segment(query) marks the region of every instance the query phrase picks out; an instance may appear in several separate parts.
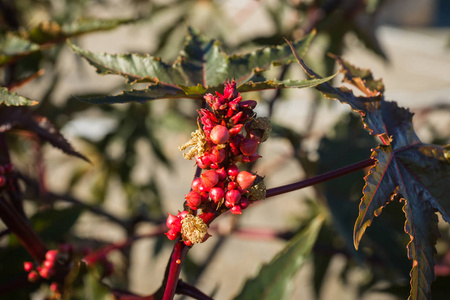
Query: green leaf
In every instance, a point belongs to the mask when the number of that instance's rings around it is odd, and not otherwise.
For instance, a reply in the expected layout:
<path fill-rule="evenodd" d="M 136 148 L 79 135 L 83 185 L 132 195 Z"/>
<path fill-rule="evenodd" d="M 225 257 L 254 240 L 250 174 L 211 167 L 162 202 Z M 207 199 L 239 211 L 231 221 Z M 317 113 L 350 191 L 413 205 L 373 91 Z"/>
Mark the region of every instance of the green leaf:
<path fill-rule="evenodd" d="M 257 82 L 250 81 L 239 86 L 237 88 L 239 92 L 246 92 L 262 90 L 271 89 L 294 88 L 303 88 L 314 87 L 325 82 L 330 80 L 335 77 L 336 74 L 325 78 L 318 79 L 304 80 L 284 80 L 280 81 L 276 80 L 272 80 Z"/>
<path fill-rule="evenodd" d="M 30 54 L 40 50 L 40 46 L 27 40 L 17 36 L 11 33 L 9 33 L 0 38 L 0 67 L 15 60 L 19 58 Z"/>
<path fill-rule="evenodd" d="M 129 83 L 144 82 L 152 83 L 144 90 L 138 90 L 124 91 L 121 95 L 81 100 L 98 104 L 115 103 L 123 103 L 133 101 L 142 102 L 162 98 L 178 98 L 182 97 L 199 98 L 208 92 L 213 92 L 221 88 L 226 80 L 235 79 L 238 86 L 244 84 L 256 74 L 268 69 L 272 65 L 290 63 L 294 57 L 289 49 L 289 45 L 285 45 L 261 49 L 242 55 L 233 55 L 229 56 L 220 50 L 219 43 L 201 35 L 190 27 L 184 48 L 180 53 L 178 59 L 171 65 L 164 62 L 160 59 L 149 55 L 133 54 L 117 54 L 93 53 L 68 42 L 73 51 L 88 61 L 96 70 L 100 74 L 112 74 L 124 76 Z M 272 81 L 252 88 L 253 83 L 242 87 L 246 91 L 263 88 L 265 89 L 315 86 L 321 79 L 316 82 L 298 81 L 289 81 L 277 83 Z M 302 53 L 305 52 L 315 34 L 313 32 L 304 39 L 294 43 L 293 47 Z"/>
<path fill-rule="evenodd" d="M 365 178 L 366 184 L 364 188 L 359 211 L 359 215 L 354 227 L 354 241 L 356 249 L 366 229 L 371 223 L 374 217 L 380 214 L 384 206 L 392 200 L 397 198 L 405 203 L 403 209 L 406 217 L 405 230 L 410 236 L 411 240 L 408 246 L 408 256 L 413 262 L 413 267 L 411 271 L 411 298 L 415 299 L 429 296 L 431 283 L 434 279 L 434 246 L 439 235 L 436 216 L 434 210 L 439 211 L 445 221 L 450 222 L 448 196 L 450 192 L 450 151 L 446 148 L 434 145 L 427 145 L 420 142 L 412 127 L 412 114 L 407 110 L 398 107 L 395 102 L 382 102 L 383 117 L 388 134 L 392 139 L 391 144 L 378 146 L 371 155 L 377 161 Z"/>
<path fill-rule="evenodd" d="M 285 248 L 281 252 L 277 254 L 269 264 L 263 265 L 259 273 L 255 278 L 248 280 L 240 293 L 235 299 L 263 299 L 268 300 L 272 299 L 277 300 L 289 298 L 289 292 L 292 285 L 293 277 L 301 267 L 310 253 L 315 243 L 323 221 L 323 216 L 319 215 L 312 221 L 308 227 L 291 239 Z"/>
<path fill-rule="evenodd" d="M 38 102 L 27 98 L 22 96 L 20 96 L 13 92 L 3 87 L 0 87 L 0 105 L 13 106 L 32 106 L 37 104 Z"/>

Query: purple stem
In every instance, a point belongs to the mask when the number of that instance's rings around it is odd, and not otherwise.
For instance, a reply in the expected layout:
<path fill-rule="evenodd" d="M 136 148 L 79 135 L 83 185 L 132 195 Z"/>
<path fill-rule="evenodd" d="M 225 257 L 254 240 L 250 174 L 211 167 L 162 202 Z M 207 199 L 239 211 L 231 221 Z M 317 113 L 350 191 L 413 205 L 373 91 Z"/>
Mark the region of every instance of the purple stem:
<path fill-rule="evenodd" d="M 371 166 L 376 162 L 370 158 L 369 159 L 332 171 L 298 182 L 274 188 L 268 189 L 266 192 L 266 198 L 275 196 L 297 190 L 310 186 L 324 182 L 347 174 L 367 167 Z"/>
<path fill-rule="evenodd" d="M 179 276 L 183 260 L 190 248 L 180 241 L 178 241 L 175 245 L 172 252 L 167 280 L 163 298 L 163 300 L 172 300 L 176 291 Z"/>

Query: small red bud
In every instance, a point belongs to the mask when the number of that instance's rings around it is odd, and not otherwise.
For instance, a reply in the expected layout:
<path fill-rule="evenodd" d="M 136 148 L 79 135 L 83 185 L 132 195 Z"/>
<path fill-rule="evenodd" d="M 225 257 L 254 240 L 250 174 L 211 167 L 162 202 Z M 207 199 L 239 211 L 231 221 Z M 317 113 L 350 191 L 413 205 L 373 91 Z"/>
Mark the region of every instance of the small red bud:
<path fill-rule="evenodd" d="M 243 113 L 241 110 L 240 112 L 231 117 L 230 120 L 232 121 L 233 125 L 236 125 L 239 121 L 241 118 L 243 114 Z M 242 123 L 241 125 L 243 125 Z M 242 126 L 241 127 L 242 129 Z"/>
<path fill-rule="evenodd" d="M 240 206 L 238 205 L 234 205 L 236 206 L 233 206 L 230 210 L 232 214 L 239 215 L 237 214 L 242 214 L 242 211 Z"/>
<path fill-rule="evenodd" d="M 169 240 L 175 240 L 178 236 L 178 232 L 177 232 L 172 229 L 169 230 L 169 231 L 164 234 L 168 237 Z"/>
<path fill-rule="evenodd" d="M 35 282 L 39 280 L 39 276 L 37 272 L 35 271 L 31 271 L 28 275 L 28 281 L 33 282 Z"/>
<path fill-rule="evenodd" d="M 58 253 L 58 251 L 56 250 L 51 250 L 47 251 L 47 252 L 45 256 L 45 259 L 49 261 L 55 261 L 57 257 Z"/>
<path fill-rule="evenodd" d="M 210 188 L 215 186 L 218 182 L 219 181 L 219 177 L 215 171 L 213 170 L 208 170 L 201 174 L 201 178 L 203 186 L 208 187 Z"/>
<path fill-rule="evenodd" d="M 53 277 L 54 271 L 54 270 L 50 268 L 48 268 L 44 267 L 39 270 L 40 277 L 41 276 L 42 278 L 49 279 L 52 275 Z"/>
<path fill-rule="evenodd" d="M 227 188 L 229 190 L 236 190 L 238 186 L 238 184 L 236 182 L 232 181 L 228 183 Z"/>
<path fill-rule="evenodd" d="M 177 216 L 180 220 L 182 220 L 190 213 L 187 211 L 182 211 L 178 213 Z"/>
<path fill-rule="evenodd" d="M 233 206 L 237 204 L 239 201 L 241 197 L 241 194 L 236 190 L 230 190 L 226 192 L 225 197 L 226 201 L 233 205 Z"/>
<path fill-rule="evenodd" d="M 54 264 L 54 261 L 49 260 L 45 260 L 44 263 L 44 267 L 49 269 L 53 268 Z"/>
<path fill-rule="evenodd" d="M 251 173 L 246 171 L 242 171 L 237 175 L 236 180 L 237 182 L 242 189 L 247 189 L 253 185 L 255 178 L 256 180 L 256 175 L 254 175 Z"/>
<path fill-rule="evenodd" d="M 192 242 L 188 240 L 187 241 L 183 241 L 186 246 L 192 246 Z"/>
<path fill-rule="evenodd" d="M 218 187 L 215 187 L 211 189 L 209 193 L 209 197 L 217 204 L 222 198 L 223 200 L 224 195 L 224 191 L 223 189 Z"/>
<path fill-rule="evenodd" d="M 224 167 L 221 168 L 214 171 L 216 172 L 216 173 L 219 177 L 219 181 L 221 181 L 225 179 L 227 175 L 227 173 Z"/>
<path fill-rule="evenodd" d="M 59 291 L 58 284 L 59 283 L 53 282 L 50 284 L 50 289 L 52 292 L 57 293 Z"/>
<path fill-rule="evenodd" d="M 191 186 L 192 190 L 199 192 L 199 187 L 202 186 L 201 180 L 200 178 L 196 178 L 192 181 Z"/>
<path fill-rule="evenodd" d="M 172 215 L 169 213 L 168 212 L 168 217 L 166 221 L 166 226 L 170 229 L 172 229 L 177 232 L 181 232 L 181 220 L 176 216 Z"/>
<path fill-rule="evenodd" d="M 204 169 L 206 169 L 208 166 L 204 164 L 198 156 L 196 156 L 194 157 L 199 168 Z"/>
<path fill-rule="evenodd" d="M 240 147 L 240 149 L 243 154 L 247 156 L 251 156 L 252 155 L 256 152 L 259 142 L 251 139 L 250 138 L 246 138 L 241 142 Z"/>
<path fill-rule="evenodd" d="M 187 200 L 187 204 L 191 209 L 196 210 L 197 208 L 201 203 L 201 197 L 199 193 L 194 191 L 192 191 L 186 195 L 185 196 L 186 202 Z"/>
<path fill-rule="evenodd" d="M 239 106 L 242 108 L 248 108 L 252 109 L 256 107 L 257 103 L 255 100 L 246 100 L 248 101 L 243 101 L 239 103 Z"/>
<path fill-rule="evenodd" d="M 241 197 L 240 201 L 240 205 L 242 209 L 246 209 L 251 203 L 249 199 L 245 197 Z"/>
<path fill-rule="evenodd" d="M 225 149 L 213 149 L 209 155 L 208 157 L 212 162 L 218 164 L 216 163 L 221 163 L 225 158 L 226 154 Z"/>
<path fill-rule="evenodd" d="M 229 128 L 229 133 L 232 137 L 237 135 L 241 130 L 243 126 L 243 124 L 238 124 L 236 125 L 230 129 Z"/>
<path fill-rule="evenodd" d="M 32 262 L 24 262 L 23 267 L 24 265 L 24 269 L 26 272 L 30 272 L 33 268 L 34 266 Z"/>
<path fill-rule="evenodd" d="M 227 169 L 227 174 L 232 177 L 234 177 L 238 175 L 239 173 L 239 169 L 236 165 L 232 164 L 234 165 L 230 165 Z"/>
<path fill-rule="evenodd" d="M 228 130 L 225 126 L 219 125 L 217 125 L 211 130 L 210 135 L 211 141 L 216 144 L 221 144 L 226 143 L 229 139 L 229 134 Z"/>

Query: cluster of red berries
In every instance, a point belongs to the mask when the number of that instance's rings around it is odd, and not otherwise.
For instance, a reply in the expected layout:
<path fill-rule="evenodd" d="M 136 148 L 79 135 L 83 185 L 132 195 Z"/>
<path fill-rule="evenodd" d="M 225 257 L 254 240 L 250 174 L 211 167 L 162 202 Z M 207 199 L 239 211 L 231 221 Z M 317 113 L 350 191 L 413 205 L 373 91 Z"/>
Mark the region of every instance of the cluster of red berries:
<path fill-rule="evenodd" d="M 202 212 L 197 218 L 203 219 L 204 212 L 213 213 L 221 213 L 229 209 L 234 214 L 242 214 L 242 210 L 248 207 L 252 201 L 259 200 L 251 196 L 249 190 L 255 183 L 257 176 L 249 172 L 239 170 L 237 163 L 247 163 L 256 161 L 260 156 L 257 152 L 258 145 L 267 139 L 270 129 L 270 122 L 265 118 L 257 118 L 253 110 L 257 102 L 253 100 L 243 101 L 236 89 L 236 83 L 226 81 L 223 95 L 217 91 L 215 96 L 208 94 L 204 96 L 211 110 L 202 108 L 198 110 L 200 116 L 199 121 L 199 129 L 192 134 L 192 139 L 179 149 L 184 150 L 190 146 L 194 147 L 188 153 L 183 155 L 188 159 L 194 157 L 198 166 L 205 171 L 199 177 L 194 179 L 191 185 L 191 190 L 185 197 L 187 207 L 194 212 L 201 208 Z M 189 213 L 186 209 L 176 216 L 169 214 L 167 221 L 169 230 L 166 234 L 172 241 L 181 234 L 186 243 L 186 239 L 183 234 L 184 220 Z"/>
<path fill-rule="evenodd" d="M 7 164 L 3 165 L 0 165 L 0 188 L 6 185 L 7 184 L 7 180 L 6 176 L 13 171 L 13 167 L 12 164 Z"/>
<path fill-rule="evenodd" d="M 24 269 L 28 274 L 28 280 L 31 282 L 37 282 L 41 278 L 48 280 L 52 278 L 58 271 L 63 265 L 70 261 L 70 258 L 73 252 L 72 246 L 67 244 L 60 245 L 58 250 L 55 249 L 47 251 L 46 253 L 44 262 L 39 265 L 35 265 L 34 263 L 30 262 L 24 262 Z M 59 292 L 59 284 L 56 282 L 52 282 L 50 285 L 50 289 L 54 292 Z"/>

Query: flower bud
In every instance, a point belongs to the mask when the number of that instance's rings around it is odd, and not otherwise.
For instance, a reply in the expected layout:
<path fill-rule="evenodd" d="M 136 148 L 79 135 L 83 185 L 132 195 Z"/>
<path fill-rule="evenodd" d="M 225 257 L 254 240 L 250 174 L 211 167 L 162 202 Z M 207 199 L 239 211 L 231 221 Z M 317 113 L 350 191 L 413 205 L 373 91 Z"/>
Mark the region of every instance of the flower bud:
<path fill-rule="evenodd" d="M 239 169 L 236 165 L 232 164 L 234 165 L 230 165 L 227 169 L 227 174 L 232 177 L 234 177 L 238 175 L 239 173 Z"/>
<path fill-rule="evenodd" d="M 242 171 L 237 175 L 236 180 L 237 182 L 242 189 L 247 189 L 252 186 L 256 178 L 256 175 L 254 175 L 251 173 L 246 171 Z"/>
<path fill-rule="evenodd" d="M 189 214 L 189 212 L 187 211 L 182 211 L 178 213 L 177 216 L 180 220 L 184 219 L 187 214 Z"/>
<path fill-rule="evenodd" d="M 197 191 L 195 192 L 200 192 L 199 188 L 202 186 L 202 182 L 200 178 L 196 178 L 192 181 L 191 186 L 192 190 Z"/>
<path fill-rule="evenodd" d="M 228 129 L 224 126 L 220 125 L 216 125 L 211 131 L 210 134 L 210 138 L 213 143 L 218 144 L 222 144 L 226 143 L 229 139 L 229 134 Z"/>
<path fill-rule="evenodd" d="M 251 139 L 249 138 L 245 138 L 240 144 L 240 149 L 243 154 L 247 156 L 250 156 L 257 152 L 256 151 L 259 143 L 260 142 Z"/>
<path fill-rule="evenodd" d="M 217 204 L 222 198 L 223 200 L 224 195 L 224 191 L 223 189 L 218 187 L 214 187 L 213 189 L 212 187 L 209 193 L 209 197 Z"/>
<path fill-rule="evenodd" d="M 238 188 L 238 184 L 236 182 L 232 181 L 228 183 L 227 186 L 227 190 L 236 190 Z"/>
<path fill-rule="evenodd" d="M 236 206 L 231 207 L 230 212 L 231 210 L 231 213 L 236 215 L 241 214 L 242 214 L 242 211 L 240 206 L 238 205 L 234 205 Z"/>
<path fill-rule="evenodd" d="M 54 264 L 54 261 L 47 260 L 45 261 L 44 262 L 44 267 L 49 269 L 53 268 Z"/>
<path fill-rule="evenodd" d="M 213 149 L 209 155 L 208 156 L 212 163 L 221 163 L 225 158 L 226 154 L 225 149 Z"/>
<path fill-rule="evenodd" d="M 241 197 L 240 202 L 240 204 L 239 204 L 242 209 L 246 209 L 251 203 L 249 199 L 245 197 Z"/>
<path fill-rule="evenodd" d="M 199 193 L 194 191 L 191 191 L 189 194 L 185 195 L 185 198 L 187 202 L 187 204 L 191 209 L 196 210 L 197 208 L 201 203 L 201 197 Z"/>
<path fill-rule="evenodd" d="M 236 190 L 230 190 L 226 192 L 225 197 L 226 201 L 230 203 L 230 204 L 234 206 L 235 205 L 238 203 L 241 197 L 241 194 Z"/>
<path fill-rule="evenodd" d="M 213 170 L 208 170 L 201 174 L 201 178 L 203 186 L 208 187 L 210 188 L 215 186 L 218 182 L 219 181 L 219 177 L 215 171 Z"/>
<path fill-rule="evenodd" d="M 52 292 L 57 293 L 59 290 L 58 283 L 56 282 L 52 282 L 50 285 L 50 289 Z"/>
<path fill-rule="evenodd" d="M 245 125 L 241 124 L 238 124 L 236 125 L 230 129 L 229 128 L 229 133 L 232 137 L 237 135 L 242 129 L 242 127 Z"/>
<path fill-rule="evenodd" d="M 54 270 L 50 268 L 44 267 L 39 270 L 39 275 L 43 278 L 48 279 L 52 276 L 54 275 Z"/>
<path fill-rule="evenodd" d="M 243 114 L 242 110 L 241 112 L 238 113 L 231 117 L 230 120 L 232 121 L 233 125 L 236 125 L 239 121 L 241 118 Z M 241 125 L 243 125 L 242 123 Z"/>

